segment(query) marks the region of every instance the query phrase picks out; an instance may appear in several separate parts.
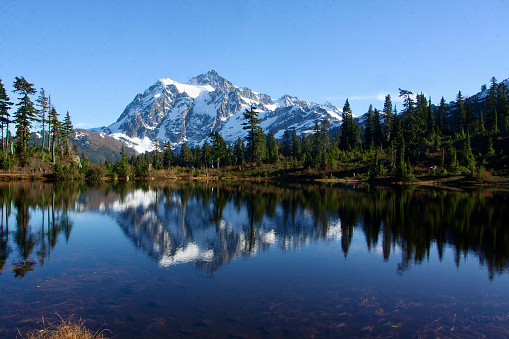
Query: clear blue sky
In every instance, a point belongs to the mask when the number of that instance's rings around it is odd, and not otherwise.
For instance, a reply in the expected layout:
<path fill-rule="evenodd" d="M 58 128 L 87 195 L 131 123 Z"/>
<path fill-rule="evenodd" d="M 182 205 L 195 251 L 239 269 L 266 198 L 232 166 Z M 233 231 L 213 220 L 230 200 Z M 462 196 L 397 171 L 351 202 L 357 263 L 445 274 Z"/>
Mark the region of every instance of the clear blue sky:
<path fill-rule="evenodd" d="M 135 96 L 164 76 L 182 82 L 213 69 L 236 85 L 248 87 L 276 98 L 287 94 L 318 103 L 329 101 L 341 109 L 346 98 L 350 99 L 354 115 L 366 113 L 370 103 L 381 110 L 383 96 L 388 92 L 396 99 L 399 88 L 425 93 L 437 104 L 443 95 L 447 101 L 453 100 L 460 89 L 464 95 L 473 95 L 494 76 L 500 81 L 509 77 L 509 0 L 460 1 L 363 1 L 276 1 L 233 1 L 154 0 L 138 1 L 0 0 L 0 77 L 14 102 L 17 96 L 11 92 L 14 76 L 23 76 L 38 89 L 44 87 L 61 116 L 68 110 L 76 127 L 97 127 L 113 123 Z"/>

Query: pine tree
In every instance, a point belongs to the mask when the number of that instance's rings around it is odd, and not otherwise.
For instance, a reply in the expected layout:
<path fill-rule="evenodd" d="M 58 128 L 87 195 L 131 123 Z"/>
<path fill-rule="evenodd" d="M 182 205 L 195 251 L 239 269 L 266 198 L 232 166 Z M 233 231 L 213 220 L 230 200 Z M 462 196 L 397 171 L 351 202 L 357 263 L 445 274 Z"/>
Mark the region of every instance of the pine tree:
<path fill-rule="evenodd" d="M 291 141 L 291 155 L 296 159 L 300 159 L 302 155 L 302 151 L 301 142 L 300 138 L 298 136 L 295 128 L 293 128 L 292 136 Z"/>
<path fill-rule="evenodd" d="M 388 93 L 388 95 L 386 95 L 384 105 L 384 110 L 383 108 L 385 118 L 384 119 L 384 145 L 388 145 L 391 139 L 392 123 L 392 109 L 393 111 L 391 97 Z"/>
<path fill-rule="evenodd" d="M 509 135 L 509 103 L 508 96 L 509 92 L 505 84 L 503 82 L 498 85 L 497 90 L 497 107 L 498 121 L 500 132 L 504 135 Z"/>
<path fill-rule="evenodd" d="M 54 165 L 56 160 L 55 156 L 55 153 L 56 141 L 60 133 L 61 126 L 60 122 L 58 118 L 59 115 L 54 107 L 51 107 L 48 116 L 48 123 L 49 135 L 51 143 L 50 144 L 50 148 L 52 155 L 52 162 Z"/>
<path fill-rule="evenodd" d="M 497 79 L 492 76 L 490 89 L 488 90 L 487 103 L 487 126 L 488 131 L 491 135 L 495 135 L 499 133 L 498 119 L 497 104 L 497 100 L 498 88 Z"/>
<path fill-rule="evenodd" d="M 33 122 L 36 118 L 36 110 L 33 103 L 30 98 L 29 95 L 36 93 L 34 85 L 26 81 L 24 77 L 16 77 L 13 86 L 16 89 L 12 90 L 20 95 L 18 105 L 17 103 L 18 109 L 14 115 L 14 121 L 16 124 L 16 143 L 18 151 L 24 163 L 27 159 L 27 148 L 30 135 L 30 128 Z"/>
<path fill-rule="evenodd" d="M 0 78 L 0 123 L 1 127 L 2 147 L 3 151 L 7 145 L 5 141 L 7 139 L 8 131 L 8 127 L 10 120 L 9 108 L 14 104 L 10 101 Z M 4 137 L 4 129 L 6 129 L 6 134 Z"/>
<path fill-rule="evenodd" d="M 472 131 L 475 125 L 475 116 L 474 109 L 473 109 L 470 97 L 466 97 L 464 105 L 465 113 L 465 129 L 467 133 L 473 132 Z"/>
<path fill-rule="evenodd" d="M 278 145 L 274 132 L 272 132 L 267 136 L 266 140 L 267 146 L 266 144 L 267 152 L 267 159 L 269 163 L 279 163 L 279 158 Z"/>
<path fill-rule="evenodd" d="M 340 144 L 341 149 L 348 150 L 355 149 L 358 144 L 359 126 L 355 123 L 348 99 L 347 99 L 343 108 L 341 129 Z"/>
<path fill-rule="evenodd" d="M 430 97 L 428 101 L 427 120 L 427 133 L 430 137 L 434 132 L 435 134 L 435 126 L 432 106 L 431 99 Z"/>
<path fill-rule="evenodd" d="M 180 153 L 179 160 L 180 165 L 184 167 L 188 167 L 192 166 L 194 161 L 192 152 L 186 141 L 182 146 L 181 149 Z"/>
<path fill-rule="evenodd" d="M 42 138 L 41 149 L 44 149 L 46 135 L 45 134 L 46 117 L 47 113 L 49 113 L 50 106 L 50 102 L 48 97 L 46 97 L 45 93 L 44 88 L 40 88 L 39 96 L 36 101 L 39 108 L 38 111 L 38 120 L 42 125 Z"/>
<path fill-rule="evenodd" d="M 66 115 L 62 124 L 61 133 L 63 142 L 65 143 L 66 148 L 66 152 L 69 153 L 70 151 L 70 143 L 69 139 L 71 136 L 74 130 L 74 128 L 70 118 L 69 112 L 67 111 Z"/>
<path fill-rule="evenodd" d="M 374 146 L 374 122 L 373 107 L 374 106 L 370 105 L 368 110 L 367 117 L 365 125 L 365 135 L 364 133 L 365 147 L 368 149 L 372 149 Z"/>
<path fill-rule="evenodd" d="M 380 147 L 383 143 L 383 133 L 381 121 L 380 113 L 376 108 L 374 111 L 374 143 L 375 147 Z"/>
<path fill-rule="evenodd" d="M 466 115 L 463 97 L 461 92 L 460 90 L 456 98 L 455 122 L 456 126 L 455 127 L 456 132 L 461 133 L 465 131 L 466 124 L 465 123 L 466 119 Z"/>
<path fill-rule="evenodd" d="M 244 119 L 246 120 L 242 125 L 244 126 L 243 129 L 248 131 L 248 134 L 246 138 L 247 142 L 246 150 L 248 153 L 248 159 L 249 157 L 252 163 L 262 158 L 264 152 L 260 149 L 261 145 L 261 136 L 263 136 L 262 128 L 258 125 L 261 123 L 261 119 L 258 118 L 258 113 L 253 105 L 249 110 L 247 108 L 244 114 Z"/>
<path fill-rule="evenodd" d="M 242 165 L 245 159 L 244 158 L 245 149 L 244 148 L 244 143 L 240 137 L 235 141 L 234 146 L 233 153 L 234 161 L 235 165 Z"/>
<path fill-rule="evenodd" d="M 437 115 L 436 119 L 437 133 L 442 134 L 447 132 L 446 123 L 446 103 L 444 97 L 442 97 L 438 108 Z"/>
<path fill-rule="evenodd" d="M 281 146 L 281 152 L 284 157 L 288 157 L 291 156 L 291 138 L 290 133 L 288 129 L 288 127 L 286 127 L 284 132 L 283 134 Z"/>
<path fill-rule="evenodd" d="M 226 143 L 218 131 L 215 131 L 210 134 L 210 136 L 212 139 L 212 154 L 217 166 L 218 169 L 223 162 L 224 162 L 227 155 L 227 147 Z"/>
<path fill-rule="evenodd" d="M 173 154 L 171 146 L 171 143 L 168 141 L 163 144 L 163 168 L 168 169 L 169 169 L 173 162 Z"/>

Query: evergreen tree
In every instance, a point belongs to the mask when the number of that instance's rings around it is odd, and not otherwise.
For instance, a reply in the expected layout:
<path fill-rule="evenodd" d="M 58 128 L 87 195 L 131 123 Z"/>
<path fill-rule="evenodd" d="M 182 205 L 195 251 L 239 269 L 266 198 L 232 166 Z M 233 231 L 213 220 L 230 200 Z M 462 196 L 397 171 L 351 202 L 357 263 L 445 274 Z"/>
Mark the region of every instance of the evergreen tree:
<path fill-rule="evenodd" d="M 388 93 L 385 98 L 384 107 L 383 112 L 384 110 L 384 145 L 388 145 L 391 139 L 392 123 L 392 109 L 393 111 L 391 97 Z"/>
<path fill-rule="evenodd" d="M 0 124 L 1 128 L 2 146 L 2 151 L 7 146 L 6 141 L 8 133 L 8 127 L 10 120 L 9 108 L 14 104 L 10 100 L 0 78 Z M 4 129 L 6 130 L 6 134 L 4 136 Z"/>
<path fill-rule="evenodd" d="M 343 108 L 342 119 L 341 131 L 340 142 L 340 147 L 345 150 L 349 150 L 357 148 L 358 142 L 359 128 L 357 124 L 355 123 L 348 99 L 347 99 Z"/>
<path fill-rule="evenodd" d="M 33 103 L 30 98 L 29 95 L 36 93 L 34 85 L 26 81 L 24 77 L 17 77 L 13 84 L 14 92 L 20 95 L 18 105 L 17 103 L 18 109 L 14 115 L 14 121 L 16 124 L 16 141 L 18 152 L 19 152 L 23 162 L 27 160 L 27 148 L 30 137 L 30 128 L 33 122 L 36 118 L 36 110 Z"/>
<path fill-rule="evenodd" d="M 234 164 L 237 165 L 242 165 L 245 160 L 244 157 L 245 150 L 244 147 L 244 143 L 240 137 L 235 141 L 233 150 Z"/>
<path fill-rule="evenodd" d="M 472 132 L 476 121 L 475 114 L 470 97 L 466 97 L 468 98 L 465 98 L 464 106 L 465 112 L 465 129 L 467 133 L 468 133 Z"/>
<path fill-rule="evenodd" d="M 194 161 L 192 152 L 186 141 L 182 146 L 181 149 L 179 158 L 179 162 L 182 167 L 188 167 L 192 166 Z"/>
<path fill-rule="evenodd" d="M 50 106 L 50 102 L 48 97 L 46 97 L 45 93 L 44 88 L 40 88 L 39 96 L 36 101 L 39 108 L 38 111 L 38 120 L 42 125 L 42 136 L 41 149 L 44 149 L 46 134 L 45 136 L 46 117 L 47 113 L 49 113 Z"/>
<path fill-rule="evenodd" d="M 49 134 L 51 142 L 50 146 L 52 155 L 52 162 L 54 165 L 56 160 L 55 156 L 55 152 L 56 142 L 59 135 L 61 126 L 60 122 L 58 118 L 58 114 L 55 108 L 51 106 L 48 116 L 48 124 Z"/>
<path fill-rule="evenodd" d="M 264 140 L 262 129 L 259 125 L 261 123 L 261 119 L 258 118 L 258 113 L 253 105 L 249 110 L 247 108 L 244 114 L 244 119 L 246 120 L 242 125 L 244 126 L 243 129 L 248 131 L 248 134 L 246 138 L 247 142 L 246 150 L 248 153 L 248 158 L 253 162 L 262 159 L 263 155 L 262 149 L 260 149 L 262 142 L 261 137 L 262 135 Z"/>
<path fill-rule="evenodd" d="M 288 157 L 291 156 L 291 138 L 290 133 L 288 129 L 288 127 L 286 127 L 284 132 L 283 134 L 281 148 L 281 152 L 284 157 Z"/>
<path fill-rule="evenodd" d="M 66 152 L 70 152 L 70 143 L 69 139 L 71 136 L 74 130 L 74 128 L 70 118 L 69 112 L 67 111 L 66 115 L 62 124 L 61 132 L 62 136 L 62 139 L 65 144 L 66 148 Z"/>
<path fill-rule="evenodd" d="M 488 131 L 491 135 L 495 135 L 499 133 L 498 121 L 497 102 L 498 86 L 496 77 L 492 77 L 490 89 L 488 90 L 487 103 L 486 102 L 487 108 L 487 127 Z"/>
<path fill-rule="evenodd" d="M 202 153 L 203 163 L 206 168 L 208 167 L 212 167 L 213 165 L 213 151 L 212 147 L 206 139 L 202 148 Z"/>
<path fill-rule="evenodd" d="M 432 107 L 431 98 L 428 101 L 427 120 L 427 133 L 430 137 L 435 131 L 435 126 Z"/>
<path fill-rule="evenodd" d="M 267 159 L 269 163 L 279 163 L 279 158 L 278 145 L 274 132 L 271 132 L 266 139 L 267 157 Z"/>
<path fill-rule="evenodd" d="M 374 120 L 373 109 L 372 105 L 370 105 L 368 110 L 367 117 L 365 125 L 365 135 L 364 133 L 365 146 L 368 150 L 374 147 Z"/>
<path fill-rule="evenodd" d="M 378 147 L 382 145 L 384 137 L 383 138 L 383 133 L 381 121 L 380 113 L 376 108 L 374 111 L 374 143 L 375 147 Z"/>
<path fill-rule="evenodd" d="M 295 127 L 293 129 L 291 141 L 291 155 L 296 159 L 300 159 L 301 157 L 302 149 L 301 145 L 301 141 L 297 134 Z"/>
<path fill-rule="evenodd" d="M 509 91 L 504 83 L 500 83 L 497 88 L 497 109 L 498 119 L 497 119 L 500 131 L 504 136 L 509 134 L 509 102 L 508 97 Z"/>
<path fill-rule="evenodd" d="M 446 133 L 447 130 L 446 125 L 446 103 L 444 97 L 442 97 L 438 108 L 436 120 L 437 132 L 438 134 Z"/>
<path fill-rule="evenodd" d="M 455 128 L 456 132 L 461 133 L 465 131 L 466 124 L 465 123 L 466 119 L 466 115 L 463 97 L 461 93 L 461 91 L 460 90 L 456 98 L 455 122 Z"/>
<path fill-rule="evenodd" d="M 228 153 L 227 152 L 227 147 L 226 143 L 218 131 L 215 131 L 210 134 L 210 136 L 212 139 L 212 150 L 213 158 L 216 163 L 218 169 L 222 163 L 225 162 L 225 159 Z"/>
<path fill-rule="evenodd" d="M 163 168 L 168 169 L 169 169 L 173 162 L 173 154 L 171 146 L 171 143 L 168 141 L 163 144 Z"/>
<path fill-rule="evenodd" d="M 472 175 L 473 173 L 474 175 L 475 165 L 475 159 L 472 151 L 470 139 L 470 135 L 468 133 L 464 144 L 463 159 L 463 165 L 467 168 L 468 168 Z"/>

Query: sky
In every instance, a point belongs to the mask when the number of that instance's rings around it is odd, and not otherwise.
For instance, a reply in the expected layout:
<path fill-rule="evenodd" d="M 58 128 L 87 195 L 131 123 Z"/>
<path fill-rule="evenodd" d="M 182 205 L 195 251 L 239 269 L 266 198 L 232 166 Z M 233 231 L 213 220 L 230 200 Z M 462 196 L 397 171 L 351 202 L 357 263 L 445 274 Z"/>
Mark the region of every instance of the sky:
<path fill-rule="evenodd" d="M 414 1 L 402 0 L 357 1 L 303 0 L 282 1 L 220 0 L 99 0 L 78 1 L 58 0 L 0 0 L 0 78 L 13 102 L 17 102 L 17 94 L 12 93 L 12 84 L 16 76 L 22 76 L 38 89 L 44 88 L 62 118 L 68 110 L 75 128 L 88 128 L 104 126 L 114 123 L 134 97 L 165 76 L 183 84 L 193 77 L 213 69 L 235 85 L 267 94 L 276 99 L 286 94 L 317 103 L 330 102 L 341 109 L 348 97 L 354 116 L 367 112 L 370 103 L 381 111 L 385 94 L 390 94 L 397 106 L 399 88 L 426 94 L 436 104 L 443 97 L 448 101 L 454 100 L 460 89 L 464 96 L 476 94 L 494 76 L 499 82 L 509 77 L 509 0 L 442 0 Z"/>

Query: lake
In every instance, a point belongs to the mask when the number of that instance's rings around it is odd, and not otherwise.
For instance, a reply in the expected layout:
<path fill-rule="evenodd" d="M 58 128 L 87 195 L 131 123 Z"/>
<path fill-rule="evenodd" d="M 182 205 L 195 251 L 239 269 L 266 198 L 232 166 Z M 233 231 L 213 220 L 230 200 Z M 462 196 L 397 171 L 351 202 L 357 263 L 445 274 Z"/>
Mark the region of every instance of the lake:
<path fill-rule="evenodd" d="M 225 338 L 302 337 L 509 337 L 509 192 L 499 190 L 463 191 L 411 188 L 385 189 L 366 186 L 314 185 L 225 184 L 220 182 L 178 184 L 128 183 L 89 185 L 82 183 L 29 183 L 0 183 L 1 224 L 0 263 L 0 337 L 13 338 L 22 333 L 62 318 L 82 318 L 92 331 L 105 330 L 105 335 L 118 338 L 216 337 Z"/>

